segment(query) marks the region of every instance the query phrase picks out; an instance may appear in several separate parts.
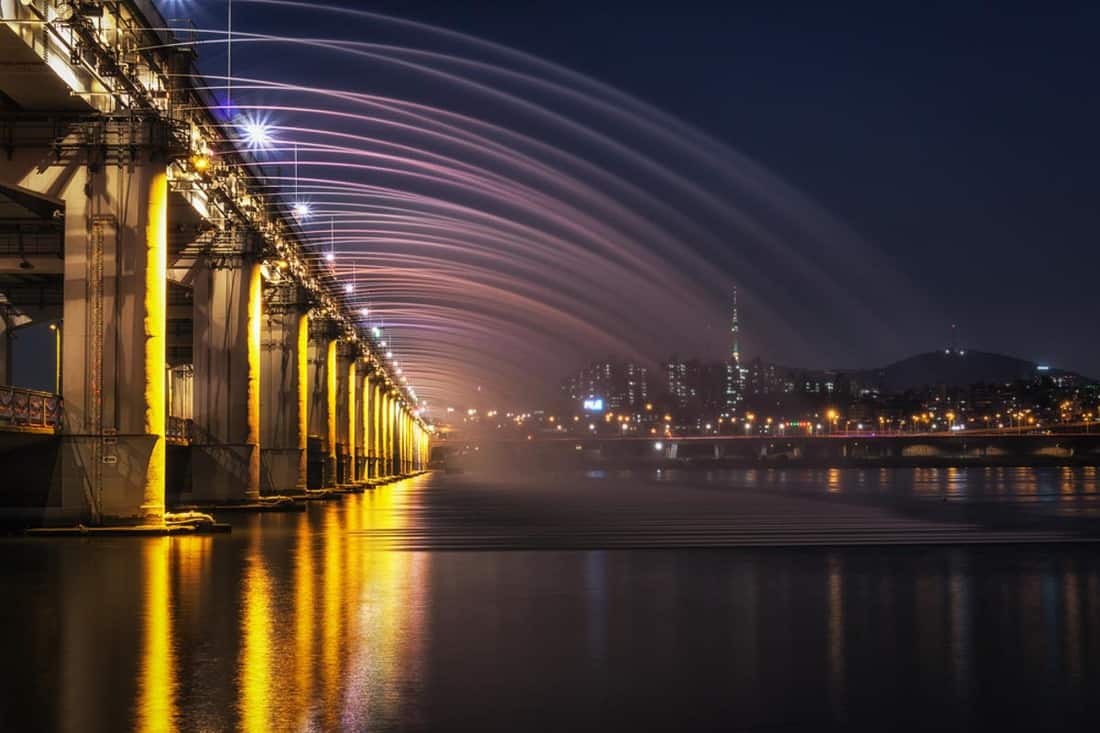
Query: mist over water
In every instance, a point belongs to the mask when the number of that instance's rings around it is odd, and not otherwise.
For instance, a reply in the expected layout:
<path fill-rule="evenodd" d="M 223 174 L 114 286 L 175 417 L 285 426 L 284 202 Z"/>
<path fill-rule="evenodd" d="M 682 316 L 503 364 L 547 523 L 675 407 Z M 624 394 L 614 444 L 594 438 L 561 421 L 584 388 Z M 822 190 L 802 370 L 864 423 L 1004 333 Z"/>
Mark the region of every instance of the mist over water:
<path fill-rule="evenodd" d="M 611 354 L 651 364 L 674 353 L 717 358 L 727 352 L 730 291 L 738 287 L 747 349 L 785 362 L 824 366 L 878 363 L 903 355 L 918 334 L 939 328 L 931 323 L 905 323 L 875 305 L 890 302 L 895 313 L 917 313 L 920 297 L 880 255 L 822 209 L 755 163 L 675 117 L 597 81 L 516 50 L 429 25 L 347 8 L 272 0 L 241 0 L 233 33 L 232 79 L 225 72 L 226 33 L 220 19 L 200 16 L 195 42 L 206 83 L 234 119 L 267 126 L 271 143 L 252 153 L 270 188 L 288 208 L 309 207 L 299 223 L 315 257 L 333 267 L 353 310 L 369 309 L 363 325 L 380 327 L 418 394 L 432 405 L 483 402 L 537 403 L 577 364 Z M 302 32 L 287 37 L 288 21 Z"/>

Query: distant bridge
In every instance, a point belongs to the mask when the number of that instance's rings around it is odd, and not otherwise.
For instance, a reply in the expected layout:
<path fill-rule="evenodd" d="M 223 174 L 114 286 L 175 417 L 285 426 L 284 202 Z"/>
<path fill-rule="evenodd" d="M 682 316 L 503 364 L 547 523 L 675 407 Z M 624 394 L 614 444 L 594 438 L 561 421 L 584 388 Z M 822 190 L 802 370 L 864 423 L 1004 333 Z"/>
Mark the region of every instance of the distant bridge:
<path fill-rule="evenodd" d="M 881 433 L 859 432 L 793 436 L 744 435 L 660 436 L 533 435 L 529 438 L 502 438 L 491 434 L 436 442 L 434 456 L 485 450 L 499 455 L 556 457 L 563 458 L 573 455 L 643 462 L 691 461 L 766 464 L 837 462 L 854 463 L 890 463 L 951 461 L 989 463 L 1063 461 L 1100 465 L 1100 430 L 1098 426 L 1081 424 L 1058 430 L 971 430 L 952 432 Z"/>
<path fill-rule="evenodd" d="M 43 517 L 48 522 L 163 524 L 168 485 L 186 502 L 245 502 L 269 494 L 357 482 L 415 472 L 427 463 L 429 432 L 373 336 L 360 330 L 339 300 L 331 274 L 305 253 L 292 214 L 263 194 L 255 172 L 233 142 L 234 132 L 214 114 L 212 100 L 194 86 L 193 52 L 163 30 L 168 24 L 148 1 L 62 3 L 54 0 L 0 0 L 0 386 L 0 464 L 7 466 L 26 442 L 3 439 L 15 433 L 57 433 L 54 465 L 46 466 Z M 60 323 L 60 397 L 10 388 L 10 331 L 42 320 Z M 0 505 L 25 507 L 26 499 L 0 475 Z"/>

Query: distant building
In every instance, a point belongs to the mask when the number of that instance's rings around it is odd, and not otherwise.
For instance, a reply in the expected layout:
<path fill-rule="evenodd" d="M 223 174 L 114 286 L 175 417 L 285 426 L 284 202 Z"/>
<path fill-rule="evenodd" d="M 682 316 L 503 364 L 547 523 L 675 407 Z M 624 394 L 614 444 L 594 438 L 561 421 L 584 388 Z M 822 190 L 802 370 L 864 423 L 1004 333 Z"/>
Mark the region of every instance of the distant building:
<path fill-rule="evenodd" d="M 606 409 L 616 410 L 639 408 L 643 407 L 649 398 L 648 371 L 645 367 L 629 362 L 609 359 L 592 363 L 575 374 L 563 379 L 561 388 L 563 396 L 570 404 L 579 404 L 589 397 L 603 398 Z"/>
<path fill-rule="evenodd" d="M 697 361 L 689 362 L 680 361 L 674 354 L 663 366 L 665 377 L 665 388 L 678 407 L 682 408 L 687 406 L 697 395 Z"/>

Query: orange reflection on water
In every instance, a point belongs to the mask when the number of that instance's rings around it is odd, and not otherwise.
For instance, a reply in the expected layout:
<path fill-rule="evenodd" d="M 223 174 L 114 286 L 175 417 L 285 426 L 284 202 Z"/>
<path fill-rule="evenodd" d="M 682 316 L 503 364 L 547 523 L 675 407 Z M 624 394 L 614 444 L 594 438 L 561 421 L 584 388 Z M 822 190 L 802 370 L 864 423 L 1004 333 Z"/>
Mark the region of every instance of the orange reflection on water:
<path fill-rule="evenodd" d="M 239 703 L 242 729 L 246 731 L 267 731 L 272 729 L 269 723 L 269 715 L 274 701 L 271 696 L 271 667 L 272 663 L 271 626 L 272 622 L 270 581 L 258 539 L 255 535 L 247 559 L 242 588 L 241 640 L 242 644 L 239 676 Z"/>
<path fill-rule="evenodd" d="M 292 561 L 285 579 L 272 575 L 279 570 L 258 538 L 263 530 L 259 528 L 249 544 L 242 581 L 241 644 L 239 683 L 240 726 L 246 730 L 360 729 L 373 720 L 391 719 L 399 713 L 403 700 L 394 681 L 418 667 L 420 625 L 424 622 L 422 589 L 427 580 L 425 555 L 389 550 L 370 541 L 370 530 L 402 531 L 406 523 L 401 494 L 411 488 L 406 482 L 317 507 L 320 517 L 303 515 L 292 531 Z"/>
<path fill-rule="evenodd" d="M 176 729 L 176 689 L 169 557 L 171 538 L 166 537 L 147 540 L 142 547 L 145 580 L 143 618 L 144 633 L 139 669 L 137 711 L 137 729 L 145 733 L 157 733 Z"/>
<path fill-rule="evenodd" d="M 303 521 L 299 524 L 296 544 L 297 554 L 294 577 L 295 605 L 295 652 L 294 656 L 295 684 L 294 694 L 298 701 L 295 713 L 300 722 L 296 729 L 306 729 L 304 718 L 310 718 L 310 707 L 313 696 L 315 628 L 316 622 L 314 584 L 316 576 L 313 554 L 313 539 L 308 522 Z"/>
<path fill-rule="evenodd" d="M 357 582 L 359 578 L 345 577 L 344 562 L 347 552 L 347 541 L 342 524 L 342 512 L 329 510 L 326 514 L 322 527 L 323 557 L 324 566 L 322 572 L 323 585 L 322 594 L 323 609 L 321 617 L 321 675 L 324 718 L 326 729 L 334 727 L 336 721 L 333 717 L 339 709 L 342 657 L 345 647 L 343 636 L 344 616 L 346 609 L 344 598 L 345 585 Z"/>

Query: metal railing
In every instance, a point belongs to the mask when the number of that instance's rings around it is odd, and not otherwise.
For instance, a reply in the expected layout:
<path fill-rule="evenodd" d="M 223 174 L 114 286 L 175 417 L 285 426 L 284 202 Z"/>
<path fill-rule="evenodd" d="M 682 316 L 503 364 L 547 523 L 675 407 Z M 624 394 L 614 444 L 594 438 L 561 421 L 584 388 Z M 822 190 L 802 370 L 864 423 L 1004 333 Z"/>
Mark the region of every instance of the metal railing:
<path fill-rule="evenodd" d="M 192 441 L 193 423 L 190 419 L 180 417 L 168 416 L 166 422 L 166 439 L 171 442 L 188 444 Z"/>
<path fill-rule="evenodd" d="M 8 426 L 59 430 L 61 426 L 63 405 L 61 397 L 55 394 L 4 385 L 0 385 L 0 426 Z"/>

